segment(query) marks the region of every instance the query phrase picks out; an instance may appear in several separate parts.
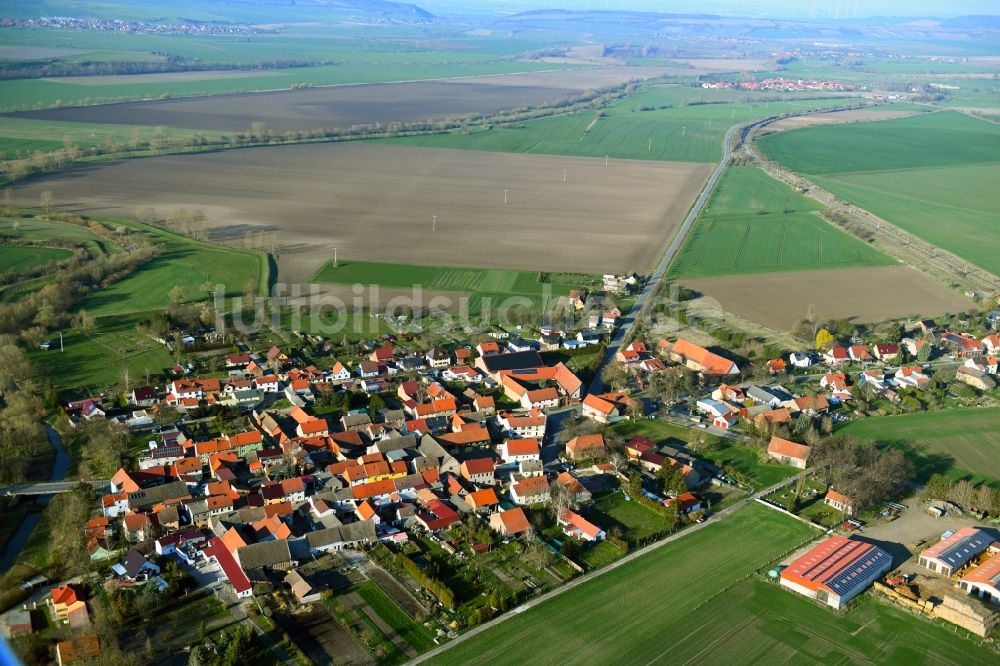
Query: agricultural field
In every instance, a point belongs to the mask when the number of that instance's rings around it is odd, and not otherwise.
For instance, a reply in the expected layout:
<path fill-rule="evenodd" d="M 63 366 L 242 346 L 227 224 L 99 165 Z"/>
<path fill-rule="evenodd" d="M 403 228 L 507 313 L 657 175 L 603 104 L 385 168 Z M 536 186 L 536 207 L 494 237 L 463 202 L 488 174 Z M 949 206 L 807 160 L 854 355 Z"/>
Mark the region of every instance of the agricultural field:
<path fill-rule="evenodd" d="M 19 271 L 59 261 L 68 258 L 73 254 L 68 249 L 33 246 L 0 245 L 0 272 Z"/>
<path fill-rule="evenodd" d="M 535 302 L 540 302 L 546 297 L 554 298 L 567 295 L 577 284 L 542 283 L 538 272 L 491 269 L 478 269 L 438 266 L 403 265 L 372 262 L 351 261 L 341 262 L 335 267 L 332 262 L 328 262 L 312 277 L 311 282 L 347 285 L 376 285 L 392 289 L 408 290 L 418 285 L 432 294 L 455 292 L 468 295 L 470 311 L 479 312 L 484 298 L 489 298 L 497 304 L 508 296 L 524 296 Z M 590 281 L 589 276 L 580 276 L 585 280 Z"/>
<path fill-rule="evenodd" d="M 789 331 L 813 309 L 818 320 L 847 318 L 853 321 L 869 323 L 907 317 L 929 317 L 965 311 L 975 306 L 973 302 L 910 267 L 902 266 L 883 266 L 801 271 L 790 273 L 767 273 L 682 279 L 680 283 L 704 296 L 696 305 L 720 316 L 727 311 L 777 331 Z"/>
<path fill-rule="evenodd" d="M 342 127 L 361 124 L 415 121 L 469 114 L 480 114 L 559 100 L 596 88 L 620 84 L 635 78 L 655 77 L 671 71 L 658 68 L 605 67 L 474 77 L 445 79 L 447 72 L 437 72 L 431 80 L 419 81 L 420 76 L 413 73 L 393 83 L 362 85 L 343 85 L 287 90 L 288 86 L 270 85 L 263 89 L 273 91 L 250 94 L 158 100 L 106 105 L 46 109 L 16 113 L 12 117 L 99 124 L 161 125 L 231 132 L 246 132 L 256 120 L 277 131 Z M 96 99 L 103 87 L 60 83 L 89 93 Z M 214 91 L 215 82 L 196 80 L 186 85 L 202 85 L 208 94 Z M 238 79 L 239 90 L 251 90 L 247 79 Z M 24 97 L 31 100 L 39 92 L 33 91 Z M 0 99 L 4 94 L 4 82 L 0 82 Z M 452 71 L 451 77 L 462 76 Z M 291 70 L 301 76 L 300 70 Z"/>
<path fill-rule="evenodd" d="M 990 272 L 1000 273 L 1000 214 L 996 210 L 993 191 L 1000 174 L 1000 126 L 956 112 L 942 112 L 880 122 L 814 127 L 768 135 L 757 142 L 766 154 L 791 169 L 798 171 L 835 195 L 868 210 L 907 231 Z"/>
<path fill-rule="evenodd" d="M 941 624 L 931 623 L 866 595 L 846 613 L 838 613 L 769 582 L 752 578 L 738 583 L 693 612 L 671 630 L 676 640 L 665 639 L 656 648 L 663 651 L 651 657 L 647 663 L 714 664 L 722 663 L 875 664 L 882 666 L 906 666 L 917 663 L 951 665 L 995 663 L 997 656 L 991 650 Z M 920 636 L 919 644 L 912 639 Z"/>
<path fill-rule="evenodd" d="M 752 572 L 796 548 L 814 536 L 810 527 L 758 505 L 751 505 L 732 516 L 683 537 L 507 619 L 498 629 L 478 634 L 431 660 L 434 664 L 493 663 L 646 663 L 659 658 L 662 651 L 692 631 L 687 619 L 694 610 Z M 591 635 L 599 627 L 602 640 L 580 640 L 581 636 Z M 738 541 L 738 552 L 730 547 Z"/>
<path fill-rule="evenodd" d="M 839 432 L 859 439 L 887 443 L 910 452 L 918 465 L 933 466 L 929 471 L 946 472 L 953 478 L 969 475 L 977 479 L 1000 482 L 1000 408 L 958 408 L 949 410 L 869 418 L 850 423 Z"/>
<path fill-rule="evenodd" d="M 725 171 L 670 268 L 671 277 L 708 276 L 894 264 L 893 260 L 816 216 L 820 206 L 759 169 L 748 167 L 731 167 Z"/>
<path fill-rule="evenodd" d="M 653 160 L 717 162 L 722 158 L 722 141 L 726 131 L 734 124 L 768 115 L 840 106 L 853 100 L 833 97 L 804 99 L 791 95 L 767 95 L 728 90 L 707 90 L 676 84 L 643 86 L 637 94 L 607 105 L 599 118 L 592 110 L 463 133 L 455 133 L 378 140 L 404 145 L 493 151 Z"/>
<path fill-rule="evenodd" d="M 605 166 L 604 160 L 417 149 L 359 143 L 286 146 L 195 155 L 158 157 L 91 167 L 35 179 L 14 190 L 18 200 L 36 200 L 42 190 L 52 191 L 56 208 L 122 217 L 132 215 L 139 206 L 154 206 L 160 214 L 180 207 L 202 209 L 215 239 L 239 238 L 256 231 L 274 232 L 280 253 L 294 257 L 298 272 L 279 275 L 280 280 L 305 282 L 338 251 L 339 260 L 597 274 L 648 270 L 685 215 L 712 167 L 704 164 L 615 161 Z M 158 282 L 171 285 L 176 277 L 196 288 L 206 273 L 226 275 L 209 262 L 163 263 L 173 273 Z M 134 310 L 165 303 L 165 296 L 152 293 Z M 102 305 L 123 309 L 113 286 Z M 129 299 L 142 300 L 138 291 Z"/>
<path fill-rule="evenodd" d="M 897 103 L 889 107 L 875 107 L 796 116 L 782 119 L 769 124 L 765 127 L 770 131 L 781 131 L 817 125 L 840 124 L 844 123 L 889 120 L 911 116 L 918 111 L 928 111 L 927 107 L 916 105 L 909 105 Z"/>
<path fill-rule="evenodd" d="M 36 152 L 51 152 L 71 144 L 81 148 L 96 147 L 105 147 L 111 142 L 126 146 L 135 141 L 148 142 L 158 135 L 157 128 L 146 126 L 78 123 L 25 119 L 0 116 L 0 157 L 11 158 Z M 216 138 L 222 134 L 217 132 L 171 128 L 166 134 L 168 140 L 175 141 L 197 137 Z"/>

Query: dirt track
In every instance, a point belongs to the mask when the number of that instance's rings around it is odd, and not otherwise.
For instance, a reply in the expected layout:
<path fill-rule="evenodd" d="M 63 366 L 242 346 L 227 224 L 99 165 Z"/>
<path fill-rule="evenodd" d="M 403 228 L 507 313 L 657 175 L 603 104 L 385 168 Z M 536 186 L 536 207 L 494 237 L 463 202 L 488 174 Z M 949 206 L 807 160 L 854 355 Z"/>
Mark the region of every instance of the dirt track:
<path fill-rule="evenodd" d="M 606 67 L 402 83 L 350 85 L 235 95 L 175 99 L 20 112 L 11 116 L 46 120 L 107 124 L 167 125 L 171 127 L 238 132 L 248 131 L 252 122 L 261 121 L 276 131 L 346 127 L 356 124 L 404 122 L 490 112 L 560 100 L 587 90 L 665 74 L 692 75 L 701 70 L 651 67 Z"/>
<path fill-rule="evenodd" d="M 723 309 L 776 330 L 790 331 L 798 321 L 806 317 L 810 304 L 815 304 L 817 318 L 822 321 L 832 318 L 846 318 L 859 322 L 871 322 L 910 316 L 934 316 L 949 312 L 959 312 L 973 308 L 975 304 L 911 268 L 903 266 L 790 272 L 704 278 L 681 281 L 684 285 L 717 300 Z"/>
<path fill-rule="evenodd" d="M 37 200 L 41 191 L 51 190 L 58 208 L 131 218 L 139 206 L 154 206 L 163 218 L 174 207 L 202 208 L 216 237 L 241 237 L 253 231 L 274 231 L 283 253 L 294 253 L 302 274 L 310 274 L 338 250 L 338 258 L 433 265 L 604 273 L 631 270 L 646 273 L 678 226 L 713 165 L 671 162 L 613 161 L 606 167 L 603 159 L 492 153 L 387 146 L 354 142 L 245 149 L 206 154 L 150 158 L 73 170 L 30 182 L 16 193 L 19 201 Z"/>

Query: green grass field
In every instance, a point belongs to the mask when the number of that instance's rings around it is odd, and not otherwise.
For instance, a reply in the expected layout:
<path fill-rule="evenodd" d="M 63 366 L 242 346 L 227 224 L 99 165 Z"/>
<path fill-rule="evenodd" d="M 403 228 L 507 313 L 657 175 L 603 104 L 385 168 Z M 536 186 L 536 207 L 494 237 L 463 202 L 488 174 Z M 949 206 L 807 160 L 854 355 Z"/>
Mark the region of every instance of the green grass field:
<path fill-rule="evenodd" d="M 861 439 L 884 442 L 910 450 L 918 460 L 927 460 L 924 464 L 934 464 L 933 472 L 950 465 L 950 477 L 970 475 L 978 479 L 1000 482 L 1000 408 L 967 408 L 870 418 L 853 422 L 838 432 Z"/>
<path fill-rule="evenodd" d="M 796 594 L 759 579 L 750 579 L 738 583 L 667 630 L 667 636 L 658 646 L 659 653 L 645 663 L 698 664 L 875 664 L 891 666 L 909 666 L 913 664 L 984 664 L 997 662 L 996 654 L 940 624 L 935 624 L 869 598 L 864 598 L 848 612 L 841 614 L 820 606 Z"/>
<path fill-rule="evenodd" d="M 52 380 L 58 390 L 73 390 L 81 394 L 97 392 L 107 387 L 117 385 L 122 381 L 123 370 L 129 369 L 132 387 L 144 382 L 147 370 L 153 376 L 161 375 L 165 369 L 173 366 L 174 360 L 164 346 L 138 333 L 134 325 L 151 312 L 133 315 L 115 315 L 99 317 L 94 333 L 85 333 L 76 329 L 63 330 L 64 351 L 59 352 L 58 335 L 52 336 L 55 346 L 49 351 L 29 350 L 29 356 L 36 367 Z"/>
<path fill-rule="evenodd" d="M 1000 178 L 1000 126 L 955 112 L 943 112 L 893 120 L 835 126 L 817 126 L 770 135 L 760 140 L 761 149 L 779 162 L 814 179 L 818 185 L 921 238 L 993 273 L 1000 273 L 1000 215 L 995 204 L 995 184 Z"/>
<path fill-rule="evenodd" d="M 944 111 L 889 120 L 872 122 L 814 126 L 767 135 L 758 141 L 759 146 L 768 156 L 795 171 L 808 175 L 821 175 L 991 163 L 997 162 L 1000 154 L 1000 126 L 953 111 Z"/>
<path fill-rule="evenodd" d="M 599 498 L 583 511 L 585 517 L 606 531 L 617 527 L 621 532 L 622 538 L 631 543 L 635 543 L 651 535 L 666 529 L 664 518 L 648 507 L 634 501 L 626 500 L 623 493 L 615 492 Z"/>
<path fill-rule="evenodd" d="M 209 281 L 224 286 L 226 297 L 241 296 L 246 280 L 255 280 L 260 292 L 266 287 L 266 269 L 264 257 L 259 253 L 231 248 L 220 247 L 194 241 L 167 231 L 134 222 L 114 220 L 115 224 L 143 228 L 167 248 L 165 252 L 124 279 L 86 297 L 79 306 L 98 316 L 115 314 L 140 313 L 165 308 L 169 303 L 169 293 L 175 285 L 184 288 L 186 301 L 199 301 L 207 298 L 200 286 Z"/>
<path fill-rule="evenodd" d="M 0 245 L 0 272 L 19 271 L 66 259 L 73 255 L 68 249 L 31 246 Z"/>
<path fill-rule="evenodd" d="M 585 111 L 467 133 L 454 133 L 378 140 L 405 145 L 489 151 L 635 159 L 702 162 L 717 162 L 722 157 L 722 140 L 729 127 L 742 121 L 774 114 L 844 105 L 845 100 L 799 99 L 745 102 L 746 94 L 734 91 L 714 91 L 673 84 L 645 86 L 634 96 L 610 104 L 604 110 L 604 116 L 595 121 L 595 111 Z M 698 103 L 702 100 L 727 103 Z M 671 108 L 657 108 L 671 104 Z M 651 110 L 640 111 L 641 106 Z"/>
<path fill-rule="evenodd" d="M 341 261 L 336 268 L 331 261 L 326 264 L 312 277 L 311 282 L 321 283 L 378 285 L 391 288 L 410 288 L 419 284 L 425 290 L 458 292 L 472 295 L 468 304 L 470 312 L 479 312 L 486 298 L 491 298 L 494 306 L 502 299 L 509 296 L 524 296 L 539 303 L 548 290 L 552 297 L 567 295 L 576 285 L 559 283 L 540 283 L 538 272 L 495 269 L 478 269 L 454 267 L 427 266 L 356 261 L 346 262 Z"/>
<path fill-rule="evenodd" d="M 431 662 L 441 664 L 487 663 L 496 664 L 614 663 L 645 664 L 660 657 L 661 653 L 695 629 L 687 619 L 693 611 L 743 578 L 808 540 L 814 532 L 803 524 L 755 504 L 726 519 L 684 537 L 508 619 L 497 628 L 471 638 Z M 713 623 L 722 632 L 726 623 Z"/>
<path fill-rule="evenodd" d="M 674 277 L 707 276 L 893 264 L 893 260 L 814 215 L 820 206 L 759 169 L 747 167 L 731 167 L 725 171 L 710 199 L 670 268 L 670 275 Z"/>

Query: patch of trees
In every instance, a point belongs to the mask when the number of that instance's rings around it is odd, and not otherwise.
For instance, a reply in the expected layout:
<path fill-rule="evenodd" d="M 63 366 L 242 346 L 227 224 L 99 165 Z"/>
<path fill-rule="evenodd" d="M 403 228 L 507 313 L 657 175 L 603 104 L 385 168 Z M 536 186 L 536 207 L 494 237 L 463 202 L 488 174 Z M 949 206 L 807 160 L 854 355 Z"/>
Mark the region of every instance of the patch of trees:
<path fill-rule="evenodd" d="M 428 574 L 422 569 L 408 556 L 404 554 L 399 554 L 396 558 L 397 564 L 422 587 L 432 594 L 447 608 L 455 608 L 455 593 L 442 581 Z"/>
<path fill-rule="evenodd" d="M 334 64 L 333 61 L 318 61 L 290 58 L 251 63 L 211 62 L 193 60 L 174 55 L 168 55 L 164 61 L 95 61 L 83 60 L 78 62 L 60 61 L 22 61 L 0 62 L 0 80 L 58 77 L 122 75 L 149 74 L 173 72 L 218 71 L 254 71 L 317 66 L 325 64 Z"/>
<path fill-rule="evenodd" d="M 127 427 L 112 421 L 101 419 L 80 422 L 76 427 L 63 429 L 63 443 L 69 450 L 78 452 L 79 461 L 78 476 L 83 479 L 110 479 L 126 461 L 130 439 Z"/>
<path fill-rule="evenodd" d="M 979 513 L 985 513 L 1000 515 L 1000 487 L 994 487 L 985 483 L 975 484 L 966 478 L 953 482 L 940 474 L 933 474 L 926 484 L 924 494 L 927 499 L 934 500 L 947 500 L 967 510 Z"/>
<path fill-rule="evenodd" d="M 49 452 L 50 446 L 44 427 L 46 412 L 46 399 L 54 401 L 52 393 L 34 382 L 34 370 L 23 350 L 16 346 L 13 336 L 0 336 L 0 438 L 0 457 L 4 464 L 0 466 L 0 484 L 18 483 L 26 480 L 32 460 Z"/>
<path fill-rule="evenodd" d="M 36 344 L 42 341 L 49 331 L 71 323 L 74 319 L 71 310 L 73 306 L 89 294 L 105 288 L 119 281 L 162 253 L 159 246 L 147 245 L 143 247 L 135 247 L 132 251 L 103 257 L 94 257 L 73 262 L 65 269 L 54 275 L 51 282 L 39 290 L 24 296 L 13 302 L 0 304 L 0 334 L 14 335 L 31 344 Z"/>
<path fill-rule="evenodd" d="M 839 492 L 851 498 L 856 510 L 862 511 L 876 507 L 882 502 L 900 497 L 905 492 L 906 483 L 913 471 L 912 465 L 898 448 L 880 448 L 870 443 L 859 443 L 850 438 L 833 436 L 820 440 L 813 445 L 810 454 L 810 465 L 815 468 L 818 477 Z"/>

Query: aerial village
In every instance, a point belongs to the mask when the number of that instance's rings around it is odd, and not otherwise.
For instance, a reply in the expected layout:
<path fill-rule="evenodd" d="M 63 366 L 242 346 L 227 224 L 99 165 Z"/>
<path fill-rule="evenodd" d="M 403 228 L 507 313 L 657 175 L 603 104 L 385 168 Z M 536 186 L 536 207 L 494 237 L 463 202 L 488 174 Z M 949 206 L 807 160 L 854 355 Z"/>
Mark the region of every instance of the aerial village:
<path fill-rule="evenodd" d="M 635 336 L 609 357 L 602 390 L 592 394 L 562 353 L 603 346 L 620 313 L 603 311 L 583 318 L 581 329 L 492 330 L 467 344 L 419 348 L 402 333 L 360 342 L 351 358 L 329 356 L 330 342 L 301 335 L 302 346 L 257 348 L 236 339 L 211 373 L 203 356 L 175 367 L 168 385 L 135 387 L 122 406 L 101 395 L 68 403 L 65 411 L 77 428 L 93 420 L 115 422 L 141 444 L 133 462 L 99 484 L 99 506 L 81 530 L 96 578 L 50 581 L 40 576 L 24 582 L 26 601 L 4 616 L 9 637 L 32 633 L 31 613 L 41 607 L 73 631 L 56 650 L 85 657 L 101 650 L 88 628 L 88 605 L 95 594 L 148 589 L 171 595 L 212 594 L 242 619 L 278 608 L 328 603 L 337 589 L 368 580 L 403 607 L 412 607 L 435 644 L 680 529 L 697 529 L 717 513 L 751 500 L 811 523 L 825 535 L 767 572 L 780 586 L 838 609 L 872 586 L 893 603 L 988 636 L 1000 619 L 1000 542 L 984 522 L 1000 510 L 996 495 L 971 492 L 967 502 L 906 498 L 907 467 L 876 457 L 864 464 L 890 470 L 879 477 L 838 468 L 837 452 L 821 442 L 840 423 L 860 418 L 875 405 L 906 405 L 939 388 L 933 360 L 953 368 L 954 381 L 980 393 L 996 388 L 1000 335 L 971 336 L 922 320 L 891 342 L 827 337 L 825 346 L 763 361 L 755 368 L 721 348 L 708 349 L 683 338 Z M 880 526 L 891 531 L 910 522 L 907 546 L 920 554 L 905 564 L 881 544 Z M 610 288 L 633 289 L 627 278 L 605 276 Z M 362 621 L 346 617 L 344 625 L 362 636 Z M 583 308 L 588 295 L 580 290 L 568 299 Z"/>

